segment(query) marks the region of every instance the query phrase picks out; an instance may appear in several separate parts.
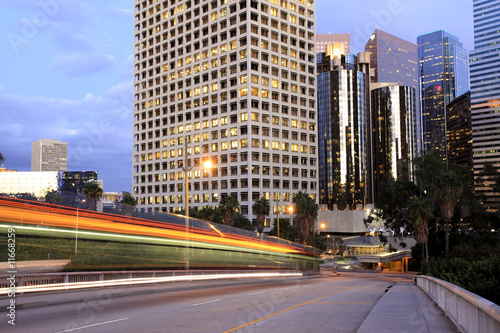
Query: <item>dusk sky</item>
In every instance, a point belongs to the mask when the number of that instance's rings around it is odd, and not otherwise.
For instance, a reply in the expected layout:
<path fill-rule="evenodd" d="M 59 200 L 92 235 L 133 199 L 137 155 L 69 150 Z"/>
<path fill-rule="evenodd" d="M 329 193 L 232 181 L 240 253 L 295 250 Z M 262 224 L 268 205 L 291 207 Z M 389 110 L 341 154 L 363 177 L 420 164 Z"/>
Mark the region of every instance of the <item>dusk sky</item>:
<path fill-rule="evenodd" d="M 0 87 L 0 151 L 5 158 L 4 167 L 29 172 L 31 165 L 31 143 L 43 138 L 60 140 L 68 143 L 68 170 L 98 171 L 99 179 L 104 179 L 104 191 L 131 191 L 132 151 L 132 101 L 134 1 L 112 0 L 103 1 L 91 0 L 1 0 L 0 33 L 2 40 Z M 377 28 L 414 43 L 418 35 L 441 29 L 458 36 L 468 50 L 473 49 L 472 0 L 360 0 L 356 1 L 316 0 L 317 33 L 351 33 L 351 53 L 361 51 L 372 32 Z"/>

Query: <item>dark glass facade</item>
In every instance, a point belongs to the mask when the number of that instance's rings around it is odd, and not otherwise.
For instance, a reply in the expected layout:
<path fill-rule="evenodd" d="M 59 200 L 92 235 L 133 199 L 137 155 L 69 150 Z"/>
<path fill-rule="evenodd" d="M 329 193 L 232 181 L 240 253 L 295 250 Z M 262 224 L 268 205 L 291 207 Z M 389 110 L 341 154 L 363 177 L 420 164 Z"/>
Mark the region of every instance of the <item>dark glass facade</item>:
<path fill-rule="evenodd" d="M 414 87 L 394 85 L 396 86 L 386 86 L 374 89 L 371 92 L 372 125 L 373 159 L 373 180 L 375 196 L 376 197 L 379 183 L 383 180 L 388 178 L 413 180 L 413 167 L 412 160 L 416 157 L 415 152 L 414 133 L 415 95 Z"/>
<path fill-rule="evenodd" d="M 454 99 L 447 107 L 447 134 L 448 156 L 448 163 L 461 166 L 467 170 L 469 181 L 472 180 L 472 141 L 471 110 L 470 91 Z"/>
<path fill-rule="evenodd" d="M 340 209 L 354 209 L 357 204 L 365 204 L 371 202 L 370 172 L 369 153 L 367 96 L 367 75 L 361 69 L 356 57 L 350 54 L 330 60 L 330 57 L 320 54 L 318 58 L 318 99 L 319 129 L 318 136 L 319 156 L 320 204 L 327 205 L 329 210 L 335 209 L 335 205 Z"/>
<path fill-rule="evenodd" d="M 426 153 L 436 149 L 445 160 L 447 155 L 446 132 L 446 107 L 451 101 L 469 90 L 468 81 L 468 55 L 462 44 L 457 37 L 445 31 L 442 30 L 419 36 L 417 40 L 420 78 L 421 99 L 422 135 L 423 152 Z"/>
<path fill-rule="evenodd" d="M 82 191 L 87 184 L 91 181 L 97 181 L 97 171 L 66 171 L 59 173 L 59 178 L 60 184 L 59 186 L 61 195 L 63 200 L 71 202 L 76 202 L 80 201 L 83 197 Z"/>

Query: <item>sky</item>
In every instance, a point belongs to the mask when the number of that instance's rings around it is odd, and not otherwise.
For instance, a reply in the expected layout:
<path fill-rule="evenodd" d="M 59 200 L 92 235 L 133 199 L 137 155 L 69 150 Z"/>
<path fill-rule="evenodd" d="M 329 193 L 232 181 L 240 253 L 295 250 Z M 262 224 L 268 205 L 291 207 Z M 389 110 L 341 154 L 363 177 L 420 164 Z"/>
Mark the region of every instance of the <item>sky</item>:
<path fill-rule="evenodd" d="M 98 171 L 98 178 L 104 180 L 104 192 L 132 191 L 132 107 L 134 0 L 80 0 L 0 0 L 0 34 L 1 44 L 0 60 L 3 65 L 0 74 L 0 151 L 5 159 L 3 167 L 20 171 L 31 171 L 31 143 L 40 139 L 56 139 L 68 143 L 68 171 Z M 441 29 L 458 36 L 468 51 L 473 49 L 472 0 L 316 0 L 316 33 L 351 33 L 351 53 L 364 50 L 364 45 L 376 28 L 415 43 L 418 35 Z"/>

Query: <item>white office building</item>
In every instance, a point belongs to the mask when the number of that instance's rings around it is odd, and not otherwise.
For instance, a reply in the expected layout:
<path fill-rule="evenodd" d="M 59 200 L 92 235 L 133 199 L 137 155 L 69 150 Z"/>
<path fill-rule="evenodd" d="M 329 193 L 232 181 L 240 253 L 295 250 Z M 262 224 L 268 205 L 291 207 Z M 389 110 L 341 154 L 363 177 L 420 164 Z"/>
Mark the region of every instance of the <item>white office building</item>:
<path fill-rule="evenodd" d="M 139 199 L 138 209 L 144 211 L 179 212 L 185 204 L 183 161 L 187 152 L 188 158 L 190 193 L 190 207 L 217 206 L 222 197 L 230 195 L 239 201 L 242 214 L 253 220 L 255 216 L 251 210 L 252 204 L 262 196 L 273 199 L 275 210 L 291 205 L 293 193 L 303 191 L 317 198 L 318 174 L 315 47 L 315 6 L 312 0 L 215 0 L 155 1 L 135 1 L 135 39 L 133 173 L 133 195 Z M 209 171 L 200 168 L 206 159 L 212 160 L 213 166 Z"/>

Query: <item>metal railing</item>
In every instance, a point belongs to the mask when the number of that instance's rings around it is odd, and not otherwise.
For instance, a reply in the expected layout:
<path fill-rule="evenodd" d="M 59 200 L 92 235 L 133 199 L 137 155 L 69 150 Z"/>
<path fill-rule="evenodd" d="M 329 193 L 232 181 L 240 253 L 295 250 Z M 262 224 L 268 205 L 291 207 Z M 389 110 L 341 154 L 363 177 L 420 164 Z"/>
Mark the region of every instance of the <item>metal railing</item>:
<path fill-rule="evenodd" d="M 420 275 L 415 278 L 417 286 L 422 289 L 431 297 L 453 322 L 461 332 L 468 333 L 500 332 L 500 306 L 462 288 L 448 282 L 432 277 Z"/>

